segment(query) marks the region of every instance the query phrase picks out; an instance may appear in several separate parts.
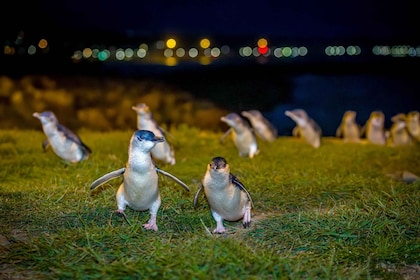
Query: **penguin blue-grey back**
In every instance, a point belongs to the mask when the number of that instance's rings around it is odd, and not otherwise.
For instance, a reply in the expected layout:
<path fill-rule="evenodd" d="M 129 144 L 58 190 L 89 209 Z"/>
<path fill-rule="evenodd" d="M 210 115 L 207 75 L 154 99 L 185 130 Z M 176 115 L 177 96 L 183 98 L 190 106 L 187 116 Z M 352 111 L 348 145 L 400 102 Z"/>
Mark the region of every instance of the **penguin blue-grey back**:
<path fill-rule="evenodd" d="M 296 109 L 292 110 L 286 110 L 285 115 L 291 118 L 296 124 L 293 134 L 294 135 L 301 137 L 309 144 L 315 148 L 320 147 L 321 143 L 322 130 L 319 126 L 313 119 L 309 117 L 305 110 L 301 109 Z"/>
<path fill-rule="evenodd" d="M 158 172 L 173 179 L 188 191 L 188 186 L 174 176 L 157 168 L 151 156 L 150 151 L 158 144 L 165 141 L 165 138 L 156 136 L 153 132 L 146 130 L 138 130 L 133 133 L 130 142 L 128 152 L 128 160 L 125 167 L 107 174 L 99 178 L 92 183 L 90 189 L 92 190 L 110 180 L 118 177 L 123 176 L 123 180 L 117 192 L 116 197 L 118 207 L 116 212 L 121 215 L 127 220 L 126 216 L 124 212 L 127 206 L 132 209 L 138 211 L 142 211 L 149 210 L 150 214 L 150 218 L 147 223 L 143 224 L 143 228 L 157 231 L 158 227 L 156 221 L 157 213 L 161 204 L 161 198 L 158 185 Z"/>
<path fill-rule="evenodd" d="M 54 113 L 50 111 L 45 111 L 40 113 L 36 112 L 32 113 L 34 117 L 40 120 L 44 133 L 47 138 L 42 145 L 43 149 L 45 150 L 49 147 L 51 147 L 55 154 L 59 157 L 66 161 L 70 162 L 75 163 L 88 159 L 92 152 L 90 148 L 84 143 L 82 141 L 78 135 L 60 123 Z"/>
<path fill-rule="evenodd" d="M 173 148 L 167 140 L 165 131 L 160 127 L 154 119 L 151 111 L 149 107 L 144 103 L 140 103 L 135 106 L 132 106 L 132 108 L 137 114 L 137 130 L 148 130 L 153 132 L 156 136 L 161 137 L 165 137 L 165 141 L 161 145 L 157 145 L 151 150 L 151 154 L 153 158 L 157 161 L 167 164 L 174 165 L 176 162 L 175 157 L 175 153 Z"/>
<path fill-rule="evenodd" d="M 266 141 L 271 142 L 275 141 L 278 135 L 277 129 L 265 118 L 259 110 L 250 110 L 248 111 L 242 111 L 241 114 L 249 120 L 253 129 L 257 136 L 259 136 L 262 140 Z"/>
<path fill-rule="evenodd" d="M 208 165 L 202 183 L 195 196 L 194 201 L 194 207 L 197 207 L 200 192 L 204 188 L 204 193 L 207 199 L 213 217 L 217 224 L 215 230 L 214 228 L 213 233 L 223 233 L 227 231 L 223 224 L 223 220 L 230 221 L 237 221 L 241 219 L 244 228 L 249 227 L 251 220 L 251 211 L 253 207 L 253 202 L 249 193 L 237 177 L 230 172 L 230 167 L 226 160 L 222 157 L 214 157 Z"/>
<path fill-rule="evenodd" d="M 251 128 L 248 124 L 239 114 L 235 113 L 231 113 L 221 117 L 221 121 L 226 123 L 231 128 L 225 132 L 220 141 L 223 142 L 225 137 L 230 134 L 232 135 L 232 139 L 235 145 L 239 152 L 239 156 L 247 156 L 250 158 L 252 158 L 259 153 L 257 140 L 255 135 Z"/>

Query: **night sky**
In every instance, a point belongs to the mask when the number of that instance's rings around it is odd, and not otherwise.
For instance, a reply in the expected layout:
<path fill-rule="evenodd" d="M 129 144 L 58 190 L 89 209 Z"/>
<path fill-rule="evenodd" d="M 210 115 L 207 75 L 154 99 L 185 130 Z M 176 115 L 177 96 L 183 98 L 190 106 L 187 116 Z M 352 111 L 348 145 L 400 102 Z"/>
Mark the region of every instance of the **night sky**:
<path fill-rule="evenodd" d="M 274 36 L 303 39 L 308 38 L 362 38 L 384 40 L 395 38 L 415 39 L 420 32 L 420 24 L 414 6 L 406 1 L 366 1 L 362 0 L 344 1 L 311 1 L 307 0 L 291 1 L 264 0 L 260 1 L 227 1 L 223 0 L 203 1 L 180 0 L 162 1 L 114 1 L 92 0 L 88 1 L 74 0 L 53 1 L 47 0 L 28 3 L 13 1 L 11 10 L 2 9 L 1 29 L 3 32 L 22 28 L 36 32 L 45 32 L 49 30 L 72 30 L 89 32 L 96 31 L 113 32 L 131 36 L 140 36 L 170 33 L 209 35 L 233 35 Z"/>
<path fill-rule="evenodd" d="M 39 36 L 47 36 L 49 40 L 55 38 L 77 41 L 88 38 L 95 40 L 103 40 L 109 37 L 132 38 L 149 37 L 161 39 L 165 36 L 183 35 L 192 37 L 213 36 L 238 37 L 239 42 L 242 38 L 275 37 L 287 44 L 288 40 L 296 42 L 301 45 L 323 41 L 333 45 L 338 44 L 337 40 L 346 40 L 351 43 L 377 44 L 381 45 L 406 44 L 416 47 L 420 45 L 420 20 L 414 2 L 385 0 L 321 1 L 298 0 L 294 1 L 263 0 L 257 1 L 228 1 L 224 0 L 202 1 L 180 0 L 151 1 L 63 0 L 59 1 L 45 0 L 24 2 L 14 1 L 8 4 L 12 8 L 0 10 L 0 41 L 13 40 L 20 31 L 24 31 L 27 41 L 39 39 Z M 288 82 L 291 86 L 287 92 L 281 92 L 276 86 L 260 94 L 286 94 L 294 98 L 287 104 L 273 104 L 274 108 L 262 108 L 267 115 L 279 125 L 279 131 L 288 132 L 293 123 L 284 116 L 284 110 L 299 107 L 304 108 L 317 120 L 324 125 L 326 135 L 333 135 L 337 121 L 345 110 L 350 109 L 358 111 L 360 120 L 366 120 L 371 110 L 383 110 L 388 118 L 394 114 L 419 109 L 418 93 L 420 89 L 417 76 L 411 69 L 418 69 L 419 57 L 402 59 L 393 59 L 391 64 L 375 66 L 374 71 L 366 76 L 360 76 L 370 61 L 361 66 L 356 63 L 352 66 L 352 72 L 347 75 L 337 75 L 338 69 L 334 63 L 322 66 L 316 65 L 312 69 L 326 69 L 331 72 L 318 75 L 306 75 L 307 73 L 290 78 Z M 241 91 L 234 87 L 233 75 L 239 77 L 240 68 L 233 70 L 226 70 L 226 75 L 217 74 L 208 84 L 208 77 L 201 83 L 191 84 L 191 76 L 179 74 L 186 79 L 185 89 L 194 93 L 194 90 L 209 97 L 218 92 L 216 81 L 235 96 Z M 244 78 L 236 83 L 242 85 L 244 81 L 251 84 L 248 90 L 255 88 L 263 90 L 268 87 L 266 80 L 257 78 L 252 80 Z M 399 63 L 410 61 L 412 67 Z M 48 67 L 55 71 L 64 67 Z M 328 125 L 334 115 L 336 119 Z M 176 79 L 179 84 L 183 79 Z M 236 110 L 245 109 L 238 106 Z M 380 75 L 376 75 L 379 69 Z"/>

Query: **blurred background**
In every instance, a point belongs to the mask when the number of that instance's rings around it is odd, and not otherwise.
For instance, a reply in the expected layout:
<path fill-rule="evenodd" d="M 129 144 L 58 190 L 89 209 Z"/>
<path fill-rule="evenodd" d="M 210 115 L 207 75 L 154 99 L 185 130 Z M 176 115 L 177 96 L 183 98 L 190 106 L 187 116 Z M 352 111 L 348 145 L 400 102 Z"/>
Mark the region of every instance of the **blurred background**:
<path fill-rule="evenodd" d="M 357 122 L 363 126 L 372 111 L 379 110 L 385 113 L 387 128 L 393 115 L 420 109 L 420 87 L 418 71 L 420 64 L 420 21 L 409 1 L 367 1 L 357 0 L 345 2 L 329 1 L 195 1 L 184 0 L 158 1 L 54 1 L 47 0 L 29 3 L 10 3 L 10 9 L 2 9 L 0 20 L 0 41 L 2 45 L 0 56 L 0 128 L 40 129 L 39 121 L 31 116 L 34 111 L 53 110 L 62 123 L 74 129 L 84 128 L 100 130 L 123 129 L 135 129 L 136 116 L 131 106 L 143 101 L 150 106 L 157 121 L 167 126 L 183 123 L 205 129 L 222 130 L 226 128 L 220 121 L 220 116 L 232 112 L 254 109 L 260 110 L 278 129 L 280 135 L 290 135 L 295 123 L 283 114 L 286 109 L 303 108 L 320 126 L 325 136 L 334 135 L 346 109 L 357 111 Z"/>

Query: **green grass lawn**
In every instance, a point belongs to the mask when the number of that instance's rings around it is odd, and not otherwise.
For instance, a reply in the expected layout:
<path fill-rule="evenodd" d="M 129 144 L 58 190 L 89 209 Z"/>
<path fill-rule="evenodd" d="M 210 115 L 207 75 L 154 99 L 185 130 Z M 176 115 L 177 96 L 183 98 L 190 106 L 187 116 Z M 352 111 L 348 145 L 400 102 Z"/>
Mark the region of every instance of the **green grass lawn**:
<path fill-rule="evenodd" d="M 406 275 L 419 277 L 420 247 L 420 182 L 408 183 L 398 179 L 403 170 L 420 175 L 420 146 L 396 147 L 343 143 L 338 139 L 324 137 L 318 150 L 295 138 L 282 136 L 272 143 L 260 142 L 260 153 L 253 159 L 239 157 L 232 141 L 218 142 L 222 134 L 181 126 L 171 132 L 175 139 L 176 165 L 159 167 L 173 174 L 189 185 L 191 191 L 187 192 L 168 177 L 160 176 L 162 203 L 157 220 L 159 232 L 149 231 L 142 228 L 150 213 L 125 210 L 130 224 L 113 212 L 117 208 L 115 194 L 121 180 L 116 178 L 92 193 L 89 188 L 93 181 L 106 173 L 123 167 L 127 159 L 128 144 L 133 131 L 117 131 L 105 133 L 82 130 L 78 134 L 93 151 L 91 158 L 78 164 L 66 164 L 51 151 L 43 152 L 41 144 L 45 137 L 41 130 L 26 131 L 0 130 L 1 179 L 0 184 L 0 279 L 288 279 L 403 279 Z M 244 184 L 252 196 L 255 205 L 250 228 L 242 229 L 242 222 L 225 222 L 229 233 L 220 235 L 209 234 L 216 226 L 203 195 L 196 210 L 193 206 L 193 199 L 208 164 L 214 156 L 223 156 L 229 163 L 232 171 Z"/>

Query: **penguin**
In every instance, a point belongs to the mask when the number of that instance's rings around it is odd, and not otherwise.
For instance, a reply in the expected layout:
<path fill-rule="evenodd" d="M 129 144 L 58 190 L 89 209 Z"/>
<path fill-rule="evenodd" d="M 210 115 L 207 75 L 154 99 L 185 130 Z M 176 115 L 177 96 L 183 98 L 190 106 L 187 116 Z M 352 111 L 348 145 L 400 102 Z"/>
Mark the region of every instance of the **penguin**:
<path fill-rule="evenodd" d="M 322 130 L 319 126 L 313 119 L 309 117 L 305 110 L 301 109 L 296 109 L 292 110 L 286 110 L 285 115 L 291 118 L 296 124 L 296 126 L 293 131 L 293 136 L 298 136 L 304 139 L 309 144 L 315 148 L 319 148 L 321 143 Z"/>
<path fill-rule="evenodd" d="M 385 119 L 385 115 L 380 111 L 373 111 L 370 115 L 364 126 L 363 126 L 361 130 L 361 134 L 364 135 L 369 143 L 377 145 L 385 145 L 386 143 L 386 136 L 384 126 Z"/>
<path fill-rule="evenodd" d="M 233 141 L 239 152 L 239 156 L 243 157 L 247 156 L 251 159 L 259 153 L 258 145 L 256 137 L 254 133 L 249 125 L 239 114 L 235 113 L 231 113 L 221 117 L 220 120 L 230 126 L 230 127 L 225 133 L 220 140 L 222 144 L 227 135 L 232 134 Z"/>
<path fill-rule="evenodd" d="M 80 139 L 78 135 L 63 125 L 59 123 L 58 119 L 54 113 L 50 111 L 45 111 L 40 113 L 36 112 L 33 113 L 33 117 L 37 118 L 40 120 L 44 133 L 48 137 L 42 144 L 43 149 L 44 151 L 50 147 L 51 147 L 55 154 L 59 157 L 67 162 L 76 163 L 85 160 L 87 160 L 92 153 L 91 149 Z"/>
<path fill-rule="evenodd" d="M 194 198 L 194 208 L 196 208 L 198 204 L 199 195 L 202 189 L 204 189 L 204 193 L 210 207 L 211 213 L 216 223 L 216 227 L 212 232 L 218 234 L 225 233 L 226 229 L 223 224 L 224 220 L 229 221 L 237 221 L 241 219 L 244 228 L 249 227 L 251 222 L 251 211 L 254 207 L 254 205 L 250 194 L 237 177 L 230 172 L 230 167 L 225 158 L 218 156 L 213 158 L 207 166 L 207 169 L 201 184 Z"/>
<path fill-rule="evenodd" d="M 248 111 L 243 111 L 242 110 L 241 115 L 245 117 L 249 120 L 254 131 L 256 135 L 260 137 L 263 140 L 268 142 L 272 142 L 277 139 L 278 134 L 277 129 L 264 117 L 260 111 L 256 110 L 250 110 Z"/>
<path fill-rule="evenodd" d="M 411 136 L 416 142 L 420 142 L 420 112 L 418 111 L 411 111 L 407 113 L 406 119 L 406 123 L 407 129 Z"/>
<path fill-rule="evenodd" d="M 165 141 L 164 137 L 158 137 L 153 132 L 146 130 L 138 130 L 133 133 L 130 142 L 128 152 L 128 160 L 125 167 L 108 173 L 97 179 L 91 184 L 90 189 L 93 190 L 97 187 L 107 182 L 112 179 L 123 176 L 123 180 L 116 194 L 117 208 L 116 213 L 122 215 L 124 219 L 128 222 L 127 218 L 124 212 L 127 206 L 132 209 L 138 211 L 144 211 L 149 210 L 150 214 L 150 218 L 147 223 L 143 224 L 144 229 L 158 231 L 158 227 L 156 221 L 157 213 L 161 204 L 161 198 L 158 186 L 158 173 L 162 174 L 169 177 L 189 191 L 189 187 L 179 179 L 173 175 L 158 168 L 152 158 L 150 152 L 155 146 L 160 144 Z"/>
<path fill-rule="evenodd" d="M 387 140 L 387 144 L 390 146 L 394 146 L 409 145 L 413 144 L 413 140 L 407 128 L 406 116 L 404 113 L 400 113 L 396 115 L 395 115 L 391 118 L 392 124 L 389 131 L 389 137 Z"/>
<path fill-rule="evenodd" d="M 351 142 L 356 143 L 360 142 L 360 133 L 361 127 L 356 121 L 356 117 L 357 113 L 355 111 L 349 110 L 344 113 L 342 120 L 339 126 L 336 131 L 336 137 L 342 137 L 343 141 L 346 142 Z"/>
<path fill-rule="evenodd" d="M 153 132 L 156 136 L 161 137 L 165 137 L 166 133 L 156 122 L 153 117 L 150 108 L 144 103 L 140 103 L 135 106 L 132 106 L 132 108 L 137 114 L 137 130 L 148 130 Z M 164 163 L 164 164 L 175 165 L 176 162 L 174 149 L 166 139 L 161 145 L 157 145 L 151 150 L 151 154 L 154 160 Z"/>

